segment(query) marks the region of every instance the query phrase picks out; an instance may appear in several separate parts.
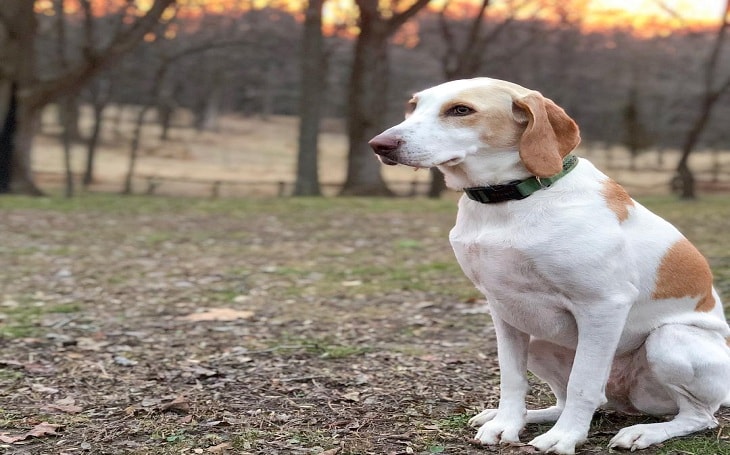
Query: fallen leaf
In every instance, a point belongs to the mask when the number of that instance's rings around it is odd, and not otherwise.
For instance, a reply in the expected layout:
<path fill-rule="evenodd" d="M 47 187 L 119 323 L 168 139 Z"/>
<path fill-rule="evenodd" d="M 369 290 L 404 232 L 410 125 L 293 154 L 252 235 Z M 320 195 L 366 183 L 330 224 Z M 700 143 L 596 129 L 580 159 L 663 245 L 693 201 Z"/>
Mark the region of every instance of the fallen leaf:
<path fill-rule="evenodd" d="M 83 411 L 83 408 L 79 406 L 73 405 L 51 404 L 44 406 L 45 409 L 54 410 L 70 414 L 77 414 Z"/>
<path fill-rule="evenodd" d="M 27 433 L 28 436 L 39 437 L 50 435 L 58 435 L 57 430 L 63 426 L 56 424 L 51 424 L 47 422 L 42 422 L 37 425 Z"/>
<path fill-rule="evenodd" d="M 35 383 L 31 385 L 31 389 L 36 392 L 43 393 L 51 394 L 55 394 L 59 392 L 59 389 L 54 388 L 45 386 L 41 384 Z"/>
<path fill-rule="evenodd" d="M 76 340 L 76 347 L 81 350 L 88 351 L 101 351 L 105 347 L 109 345 L 109 342 L 103 341 L 88 337 L 77 337 Z"/>
<path fill-rule="evenodd" d="M 249 319 L 254 316 L 254 311 L 244 310 L 237 310 L 229 308 L 210 308 L 205 311 L 194 313 L 179 318 L 179 319 L 191 322 L 212 321 L 231 321 L 241 319 Z"/>
<path fill-rule="evenodd" d="M 13 436 L 10 436 L 4 433 L 0 434 L 0 441 L 13 444 L 22 441 L 24 441 L 31 437 L 55 436 L 58 435 L 57 430 L 63 426 L 61 425 L 52 424 L 45 422 L 43 422 L 38 424 L 25 434 Z"/>
<path fill-rule="evenodd" d="M 225 442 L 214 446 L 208 447 L 206 451 L 210 453 L 222 453 L 226 451 L 230 448 L 231 448 L 231 444 L 227 442 Z"/>
<path fill-rule="evenodd" d="M 180 396 L 167 403 L 160 404 L 160 410 L 164 412 L 173 412 L 181 414 L 188 414 L 190 410 L 190 404 L 187 398 Z"/>
<path fill-rule="evenodd" d="M 342 397 L 349 401 L 358 402 L 360 401 L 360 393 L 357 391 L 354 391 L 342 394 Z"/>
<path fill-rule="evenodd" d="M 141 406 L 144 407 L 150 407 L 155 406 L 161 402 L 162 400 L 158 398 L 146 397 L 142 399 Z"/>
<path fill-rule="evenodd" d="M 214 377 L 220 374 L 215 370 L 210 369 L 202 367 L 195 365 L 188 367 L 184 367 L 185 375 L 191 375 L 197 378 L 209 378 Z"/>

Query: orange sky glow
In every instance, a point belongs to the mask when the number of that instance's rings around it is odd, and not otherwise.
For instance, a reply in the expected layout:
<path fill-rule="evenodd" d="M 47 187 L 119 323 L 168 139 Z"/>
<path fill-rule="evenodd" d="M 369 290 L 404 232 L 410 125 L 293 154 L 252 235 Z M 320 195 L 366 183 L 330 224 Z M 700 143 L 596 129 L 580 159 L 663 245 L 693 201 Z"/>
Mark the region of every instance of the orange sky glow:
<path fill-rule="evenodd" d="M 590 12 L 585 19 L 587 28 L 603 28 L 607 26 L 629 27 L 641 35 L 661 35 L 669 33 L 674 30 L 685 28 L 700 28 L 715 27 L 720 23 L 725 5 L 725 0 L 593 0 L 590 6 Z"/>
<path fill-rule="evenodd" d="M 536 18 L 552 21 L 556 21 L 555 8 L 548 5 L 559 5 L 575 24 L 580 25 L 584 31 L 606 31 L 617 28 L 628 31 L 640 37 L 647 37 L 670 34 L 674 31 L 685 29 L 700 29 L 718 26 L 725 8 L 725 0 L 493 0 L 486 14 L 497 18 L 509 14 L 516 9 L 509 5 L 521 4 L 515 15 L 523 19 Z M 251 8 L 275 7 L 295 13 L 300 17 L 307 0 L 178 0 L 191 16 L 206 12 L 223 15 L 227 11 L 241 12 Z M 326 0 L 324 8 L 325 31 L 329 34 L 344 30 L 349 34 L 356 34 L 355 7 L 353 0 Z M 448 14 L 457 17 L 469 17 L 477 11 L 480 0 L 433 0 L 429 6 L 434 11 L 441 11 L 445 2 L 449 2 Z M 103 0 L 93 0 L 95 13 L 104 14 L 105 10 L 114 9 L 115 1 Z M 51 9 L 51 0 L 36 0 L 36 7 L 48 13 Z M 140 10 L 145 10 L 153 0 L 136 0 Z M 67 6 L 70 10 L 78 8 L 76 0 L 67 0 Z M 384 6 L 396 3 L 392 0 L 381 0 Z M 410 1 L 396 2 L 406 6 Z M 417 31 L 412 29 L 409 34 Z"/>

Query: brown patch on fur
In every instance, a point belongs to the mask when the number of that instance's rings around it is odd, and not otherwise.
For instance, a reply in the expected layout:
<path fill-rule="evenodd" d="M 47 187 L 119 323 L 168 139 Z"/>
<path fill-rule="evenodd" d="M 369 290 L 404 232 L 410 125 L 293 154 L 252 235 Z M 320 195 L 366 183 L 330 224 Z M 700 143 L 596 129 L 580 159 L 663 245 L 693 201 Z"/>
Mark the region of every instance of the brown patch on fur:
<path fill-rule="evenodd" d="M 574 149 L 580 142 L 580 138 L 578 126 L 564 111 L 551 100 L 542 96 L 539 92 L 533 92 L 525 96 L 514 99 L 514 106 L 524 111 L 527 117 L 528 122 L 520 141 L 519 150 L 521 160 L 529 172 L 539 177 L 548 177 L 556 174 L 562 170 L 562 159 Z"/>
<path fill-rule="evenodd" d="M 615 181 L 609 178 L 603 182 L 603 188 L 601 192 L 608 206 L 616 215 L 619 221 L 622 222 L 629 218 L 629 207 L 634 206 L 634 202 L 625 190 Z"/>
<path fill-rule="evenodd" d="M 663 258 L 657 273 L 657 279 L 652 298 L 659 299 L 690 297 L 700 297 L 694 311 L 706 312 L 711 311 L 715 305 L 715 301 L 712 295 L 712 273 L 706 260 L 696 248 L 685 238 L 676 242 L 667 252 Z"/>

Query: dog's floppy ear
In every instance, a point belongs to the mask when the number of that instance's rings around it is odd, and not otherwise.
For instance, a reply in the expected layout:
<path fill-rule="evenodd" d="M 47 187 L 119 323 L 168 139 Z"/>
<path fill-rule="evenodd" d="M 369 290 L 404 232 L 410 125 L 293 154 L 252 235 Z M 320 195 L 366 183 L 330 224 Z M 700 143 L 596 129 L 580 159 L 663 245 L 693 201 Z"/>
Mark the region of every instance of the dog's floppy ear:
<path fill-rule="evenodd" d="M 580 142 L 580 138 L 578 126 L 564 111 L 551 100 L 542 96 L 539 92 L 533 92 L 513 100 L 513 115 L 518 122 L 527 123 L 519 143 L 519 152 L 521 160 L 529 172 L 538 177 L 548 177 L 559 173 L 562 169 L 562 159 L 574 149 Z"/>

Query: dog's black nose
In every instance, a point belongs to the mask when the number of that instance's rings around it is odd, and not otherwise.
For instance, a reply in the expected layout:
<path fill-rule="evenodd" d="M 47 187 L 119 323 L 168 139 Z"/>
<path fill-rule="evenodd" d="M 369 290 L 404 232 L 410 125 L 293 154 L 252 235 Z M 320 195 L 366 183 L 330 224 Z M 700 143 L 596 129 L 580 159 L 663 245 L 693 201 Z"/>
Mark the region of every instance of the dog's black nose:
<path fill-rule="evenodd" d="M 404 141 L 396 137 L 384 135 L 380 134 L 369 141 L 369 144 L 375 153 L 379 155 L 387 155 L 392 152 L 398 149 L 402 145 Z"/>

